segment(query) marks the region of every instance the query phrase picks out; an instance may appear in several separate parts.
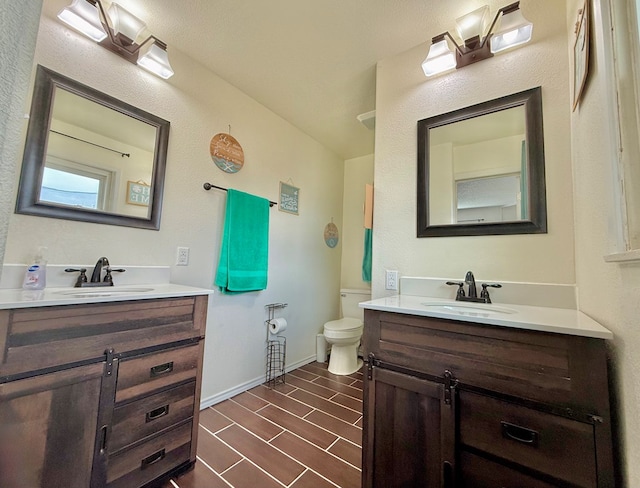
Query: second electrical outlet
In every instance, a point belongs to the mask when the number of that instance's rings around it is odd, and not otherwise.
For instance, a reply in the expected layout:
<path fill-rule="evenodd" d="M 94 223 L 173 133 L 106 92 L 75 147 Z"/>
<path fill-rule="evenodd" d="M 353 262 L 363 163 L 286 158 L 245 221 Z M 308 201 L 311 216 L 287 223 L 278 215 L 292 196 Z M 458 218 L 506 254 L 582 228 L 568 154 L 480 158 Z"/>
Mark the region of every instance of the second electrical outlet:
<path fill-rule="evenodd" d="M 386 270 L 386 278 L 385 289 L 390 290 L 398 290 L 398 271 L 396 270 Z"/>
<path fill-rule="evenodd" d="M 176 264 L 178 266 L 187 266 L 189 263 L 189 248 L 187 247 L 177 247 L 177 251 Z"/>

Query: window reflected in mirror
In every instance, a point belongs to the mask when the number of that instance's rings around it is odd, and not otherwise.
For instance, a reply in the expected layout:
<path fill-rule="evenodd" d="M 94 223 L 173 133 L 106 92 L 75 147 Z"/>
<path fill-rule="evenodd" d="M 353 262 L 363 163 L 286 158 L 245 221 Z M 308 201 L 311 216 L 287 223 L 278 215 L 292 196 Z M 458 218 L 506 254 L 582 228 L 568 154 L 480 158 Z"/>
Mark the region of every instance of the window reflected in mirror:
<path fill-rule="evenodd" d="M 84 165 L 76 165 L 67 161 L 61 164 L 55 163 L 49 158 L 44 169 L 39 201 L 75 207 L 100 210 L 106 210 L 107 206 L 105 197 L 109 193 L 107 188 L 111 186 L 112 174 L 95 168 L 92 170 Z"/>

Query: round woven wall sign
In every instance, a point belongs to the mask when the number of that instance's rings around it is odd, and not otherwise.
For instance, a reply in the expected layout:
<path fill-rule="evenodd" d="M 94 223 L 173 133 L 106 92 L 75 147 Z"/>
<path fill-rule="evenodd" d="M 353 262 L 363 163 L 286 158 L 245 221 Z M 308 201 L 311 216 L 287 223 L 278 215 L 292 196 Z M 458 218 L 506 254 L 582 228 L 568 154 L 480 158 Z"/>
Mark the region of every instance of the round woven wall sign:
<path fill-rule="evenodd" d="M 337 226 L 332 222 L 327 224 L 324 230 L 324 239 L 327 246 L 334 249 L 337 245 L 339 240 L 339 234 Z"/>
<path fill-rule="evenodd" d="M 229 134 L 223 133 L 219 133 L 212 137 L 210 144 L 210 154 L 213 161 L 219 169 L 227 173 L 235 173 L 242 169 L 244 162 L 244 154 L 241 146 L 236 139 Z"/>

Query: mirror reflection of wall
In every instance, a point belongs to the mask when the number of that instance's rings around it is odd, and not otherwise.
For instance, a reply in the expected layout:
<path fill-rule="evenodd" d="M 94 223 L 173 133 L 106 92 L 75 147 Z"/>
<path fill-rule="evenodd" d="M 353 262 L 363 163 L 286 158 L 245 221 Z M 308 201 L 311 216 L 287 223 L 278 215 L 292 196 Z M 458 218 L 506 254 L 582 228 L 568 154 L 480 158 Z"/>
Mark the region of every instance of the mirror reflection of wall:
<path fill-rule="evenodd" d="M 128 181 L 142 181 L 149 185 L 152 177 L 156 128 L 152 126 L 56 86 L 47 146 L 45 166 L 39 201 L 69 206 L 93 209 L 135 217 L 148 218 L 150 209 L 146 206 L 128 205 L 125 197 Z"/>
<path fill-rule="evenodd" d="M 526 200 L 521 198 L 521 181 L 526 181 L 527 166 L 525 145 L 525 107 L 523 105 L 430 129 L 429 217 L 432 225 L 462 224 L 484 222 L 503 222 L 525 220 L 528 216 Z"/>

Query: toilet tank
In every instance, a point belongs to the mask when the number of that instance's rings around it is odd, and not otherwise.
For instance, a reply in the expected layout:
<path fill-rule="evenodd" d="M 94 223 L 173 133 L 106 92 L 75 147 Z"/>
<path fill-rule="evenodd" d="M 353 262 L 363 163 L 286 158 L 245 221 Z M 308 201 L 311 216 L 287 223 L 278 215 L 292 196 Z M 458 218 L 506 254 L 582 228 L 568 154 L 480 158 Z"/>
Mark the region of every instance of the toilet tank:
<path fill-rule="evenodd" d="M 366 289 L 340 289 L 341 303 L 341 318 L 358 318 L 363 321 L 364 315 L 364 310 L 357 305 L 361 302 L 371 300 L 371 291 Z"/>

